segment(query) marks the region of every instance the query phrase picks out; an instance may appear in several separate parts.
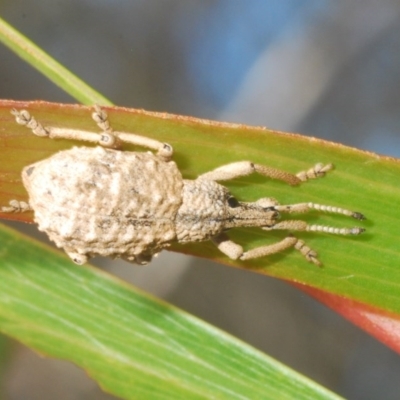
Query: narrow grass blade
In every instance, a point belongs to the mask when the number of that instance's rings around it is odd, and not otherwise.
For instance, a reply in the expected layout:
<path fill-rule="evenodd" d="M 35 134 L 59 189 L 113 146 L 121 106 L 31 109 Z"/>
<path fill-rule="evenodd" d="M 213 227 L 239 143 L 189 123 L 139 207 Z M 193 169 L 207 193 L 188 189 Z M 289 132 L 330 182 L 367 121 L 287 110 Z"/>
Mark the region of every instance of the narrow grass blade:
<path fill-rule="evenodd" d="M 27 62 L 39 71 L 54 83 L 81 103 L 88 104 L 111 105 L 112 103 L 81 80 L 56 61 L 27 38 L 16 30 L 6 22 L 0 18 L 0 41 Z"/>

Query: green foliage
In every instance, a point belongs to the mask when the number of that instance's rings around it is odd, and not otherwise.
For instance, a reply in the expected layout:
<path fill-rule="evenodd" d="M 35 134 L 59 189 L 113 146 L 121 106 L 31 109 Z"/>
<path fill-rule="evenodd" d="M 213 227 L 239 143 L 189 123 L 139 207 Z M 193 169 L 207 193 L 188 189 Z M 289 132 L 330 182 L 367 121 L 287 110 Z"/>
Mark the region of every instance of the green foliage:
<path fill-rule="evenodd" d="M 78 267 L 56 252 L 27 238 L 16 232 L 2 227 L 0 231 L 1 252 L 0 285 L 0 330 L 44 354 L 69 360 L 83 368 L 107 391 L 125 399 L 244 399 L 334 399 L 338 397 L 247 345 L 186 313 L 136 290 L 117 279 L 89 266 Z"/>

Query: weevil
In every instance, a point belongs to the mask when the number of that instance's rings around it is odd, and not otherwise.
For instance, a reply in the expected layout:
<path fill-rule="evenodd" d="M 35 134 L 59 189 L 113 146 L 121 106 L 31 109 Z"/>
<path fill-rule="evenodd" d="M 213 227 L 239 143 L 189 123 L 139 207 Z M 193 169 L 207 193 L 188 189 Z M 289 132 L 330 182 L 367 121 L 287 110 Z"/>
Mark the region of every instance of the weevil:
<path fill-rule="evenodd" d="M 279 242 L 244 251 L 242 246 L 230 240 L 227 231 L 237 227 L 258 227 L 264 230 L 314 231 L 342 235 L 358 235 L 364 231 L 362 227 L 342 228 L 311 224 L 301 220 L 280 220 L 281 214 L 304 213 L 313 210 L 341 214 L 361 220 L 365 217 L 360 213 L 333 206 L 316 204 L 311 202 L 286 205 L 282 205 L 272 198 L 262 198 L 255 202 L 245 202 L 237 200 L 228 189 L 217 182 L 224 181 L 256 173 L 294 185 L 323 176 L 332 169 L 332 165 L 319 163 L 308 170 L 294 174 L 248 161 L 233 162 L 205 173 L 194 180 L 184 179 L 172 158 L 173 150 L 170 145 L 136 134 L 114 131 L 109 124 L 107 113 L 96 105 L 92 116 L 102 133 L 42 125 L 26 110 L 11 110 L 18 124 L 24 125 L 40 137 L 73 139 L 98 143 L 97 147 L 75 147 L 57 153 L 48 158 L 25 167 L 22 172 L 23 183 L 29 195 L 29 203 L 12 200 L 9 205 L 1 208 L 1 212 L 21 212 L 33 210 L 34 220 L 56 245 L 64 250 L 75 263 L 83 264 L 96 255 L 121 258 L 133 263 L 146 264 L 159 252 L 174 242 L 184 243 L 211 240 L 221 252 L 232 259 L 247 260 L 271 255 L 292 247 L 299 251 L 309 262 L 320 265 L 316 252 L 308 247 L 303 241 L 290 234 Z M 123 143 L 136 145 L 155 151 L 143 152 L 120 151 Z"/>

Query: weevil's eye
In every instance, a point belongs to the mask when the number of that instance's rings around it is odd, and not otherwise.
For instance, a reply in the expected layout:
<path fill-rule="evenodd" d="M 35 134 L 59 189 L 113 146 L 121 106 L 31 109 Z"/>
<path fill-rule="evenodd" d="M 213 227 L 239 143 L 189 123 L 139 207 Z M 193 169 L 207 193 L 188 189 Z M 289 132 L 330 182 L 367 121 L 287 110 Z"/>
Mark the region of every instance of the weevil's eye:
<path fill-rule="evenodd" d="M 238 201 L 235 197 L 231 196 L 227 199 L 227 201 L 228 205 L 232 208 L 238 207 L 239 206 L 239 202 Z"/>

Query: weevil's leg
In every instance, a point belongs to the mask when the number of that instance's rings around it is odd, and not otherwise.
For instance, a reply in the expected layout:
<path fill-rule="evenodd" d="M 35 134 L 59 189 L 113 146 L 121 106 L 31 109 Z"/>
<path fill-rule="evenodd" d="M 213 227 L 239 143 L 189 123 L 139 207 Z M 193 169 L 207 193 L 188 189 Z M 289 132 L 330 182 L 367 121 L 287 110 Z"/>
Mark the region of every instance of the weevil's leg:
<path fill-rule="evenodd" d="M 279 242 L 269 245 L 257 247 L 257 248 L 244 252 L 242 247 L 230 240 L 228 236 L 224 233 L 212 238 L 212 240 L 219 250 L 232 259 L 248 260 L 263 257 L 281 252 L 291 247 L 293 247 L 299 251 L 308 261 L 320 266 L 321 264 L 317 258 L 317 253 L 305 245 L 303 241 L 298 239 L 291 235 L 287 237 Z"/>
<path fill-rule="evenodd" d="M 73 140 L 86 141 L 99 144 L 106 147 L 116 147 L 118 143 L 116 138 L 111 134 L 106 133 L 99 135 L 98 133 L 76 129 L 62 128 L 56 127 L 44 126 L 33 117 L 30 114 L 27 110 L 18 110 L 14 109 L 10 112 L 15 116 L 17 124 L 23 125 L 30 129 L 36 135 L 42 137 L 46 137 L 54 139 L 60 138 Z"/>
<path fill-rule="evenodd" d="M 234 260 L 238 259 L 242 256 L 244 252 L 242 247 L 231 240 L 229 239 L 228 235 L 224 233 L 220 233 L 220 234 L 216 236 L 211 238 L 212 242 L 216 245 L 219 250 L 230 258 Z"/>
<path fill-rule="evenodd" d="M 292 185 L 296 185 L 308 179 L 319 177 L 324 175 L 326 171 L 330 170 L 333 167 L 330 164 L 324 167 L 322 164 L 318 164 L 306 172 L 301 172 L 297 175 L 292 174 L 275 168 L 253 163 L 249 161 L 244 161 L 240 162 L 237 162 L 225 165 L 203 174 L 199 176 L 200 179 L 204 179 L 218 181 L 228 180 L 243 176 L 249 175 L 253 173 L 258 173 L 267 177 L 280 180 Z"/>
<path fill-rule="evenodd" d="M 0 207 L 0 211 L 4 213 L 18 213 L 30 211 L 32 210 L 31 206 L 27 203 L 23 201 L 13 200 L 9 201 L 9 206 L 6 206 Z"/>
<path fill-rule="evenodd" d="M 94 112 L 93 110 L 92 117 L 93 119 L 101 130 L 105 132 L 112 132 L 113 130 L 109 124 L 108 115 L 99 105 L 95 105 L 94 108 Z"/>
<path fill-rule="evenodd" d="M 322 225 L 312 224 L 308 224 L 307 222 L 300 220 L 288 220 L 284 221 L 281 221 L 270 227 L 263 227 L 262 230 L 279 230 L 302 231 L 320 232 L 338 235 L 358 235 L 364 232 L 366 229 L 359 227 L 345 228 L 341 228 Z"/>
<path fill-rule="evenodd" d="M 150 254 L 141 254 L 136 256 L 135 257 L 135 263 L 139 265 L 146 265 L 150 262 L 151 262 L 153 256 Z"/>
<path fill-rule="evenodd" d="M 31 130 L 35 135 L 43 137 L 49 136 L 49 131 L 33 117 L 30 114 L 27 110 L 19 110 L 13 109 L 12 108 L 11 113 L 15 118 L 17 123 L 21 125 L 25 126 Z"/>
<path fill-rule="evenodd" d="M 224 165 L 201 175 L 197 178 L 218 181 L 229 180 L 248 175 L 256 172 L 262 175 L 275 179 L 282 180 L 294 186 L 302 181 L 295 175 L 270 167 L 252 163 L 249 161 L 242 161 Z"/>
<path fill-rule="evenodd" d="M 157 155 L 167 161 L 171 159 L 173 153 L 173 149 L 169 144 L 163 143 L 138 135 L 122 132 L 116 132 L 111 129 L 107 120 L 107 114 L 99 108 L 96 108 L 92 118 L 96 121 L 103 131 L 101 134 L 84 130 L 44 126 L 37 121 L 27 110 L 18 110 L 14 109 L 10 112 L 16 117 L 16 122 L 29 128 L 35 135 L 57 139 L 58 138 L 92 142 L 108 148 L 119 148 L 122 142 L 129 143 L 149 148 L 157 151 Z"/>
<path fill-rule="evenodd" d="M 333 169 L 333 164 L 330 163 L 325 165 L 321 163 L 318 163 L 306 171 L 301 171 L 295 175 L 303 182 L 304 182 L 310 179 L 315 179 L 321 177 L 323 177 L 326 173 Z"/>
<path fill-rule="evenodd" d="M 97 124 L 103 132 L 105 138 L 109 135 L 116 137 L 118 141 L 148 148 L 157 151 L 157 155 L 167 161 L 171 160 L 173 153 L 173 149 L 171 145 L 152 139 L 137 134 L 115 131 L 112 129 L 109 123 L 107 113 L 102 109 L 98 106 L 95 106 L 95 109 L 92 115 L 92 117 Z"/>
<path fill-rule="evenodd" d="M 84 254 L 80 254 L 72 250 L 69 250 L 65 249 L 65 250 L 67 254 L 72 260 L 75 264 L 82 265 L 87 263 L 89 258 L 88 256 Z"/>
<path fill-rule="evenodd" d="M 301 203 L 289 205 L 276 205 L 275 208 L 277 211 L 287 213 L 304 213 L 314 209 L 318 211 L 337 214 L 341 214 L 360 220 L 364 220 L 365 216 L 360 213 L 338 207 L 327 205 L 323 205 L 309 202 L 307 203 Z"/>

